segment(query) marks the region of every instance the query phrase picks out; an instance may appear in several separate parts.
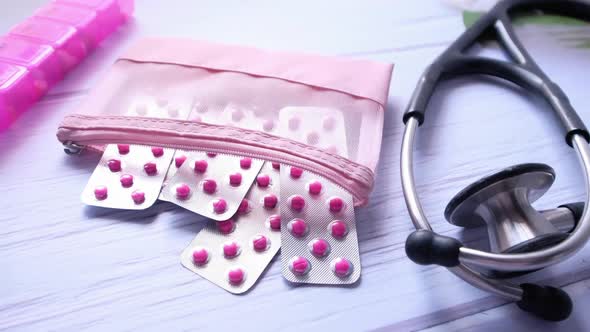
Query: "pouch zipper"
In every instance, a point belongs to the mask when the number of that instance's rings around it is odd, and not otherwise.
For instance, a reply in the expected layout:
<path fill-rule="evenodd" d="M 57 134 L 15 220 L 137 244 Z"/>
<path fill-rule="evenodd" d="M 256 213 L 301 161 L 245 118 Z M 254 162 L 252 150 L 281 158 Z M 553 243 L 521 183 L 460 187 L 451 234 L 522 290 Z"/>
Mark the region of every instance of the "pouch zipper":
<path fill-rule="evenodd" d="M 367 197 L 373 187 L 373 173 L 366 167 L 347 160 L 346 164 L 354 168 L 355 172 L 348 172 L 344 167 L 327 165 L 324 158 L 305 156 L 287 152 L 277 151 L 272 149 L 245 143 L 240 144 L 224 142 L 213 137 L 191 139 L 189 144 L 166 143 L 165 140 L 177 139 L 182 140 L 188 139 L 183 133 L 160 130 L 152 128 L 140 128 L 136 131 L 132 132 L 135 127 L 128 124 L 121 128 L 117 126 L 98 126 L 78 125 L 67 121 L 69 117 L 81 117 L 79 116 L 67 116 L 58 131 L 58 139 L 63 142 L 64 150 L 68 155 L 76 155 L 87 149 L 101 150 L 94 147 L 99 145 L 116 144 L 118 143 L 165 147 L 174 149 L 203 151 L 244 156 L 295 166 L 313 172 L 330 180 L 352 194 L 356 206 L 361 206 L 367 204 Z M 325 154 L 327 159 L 344 159 L 324 151 L 310 147 L 305 147 L 313 150 L 317 153 Z M 93 122 L 96 117 L 82 116 Z M 202 126 L 220 128 L 224 126 L 202 125 Z M 232 145 L 239 145 L 239 149 L 235 148 L 228 148 Z M 242 131 L 248 132 L 248 130 L 237 128 Z M 178 120 L 181 125 L 184 121 Z M 113 118 L 125 118 L 123 117 L 109 117 Z M 237 130 L 233 126 L 231 130 Z M 290 141 L 282 139 L 280 141 Z"/>

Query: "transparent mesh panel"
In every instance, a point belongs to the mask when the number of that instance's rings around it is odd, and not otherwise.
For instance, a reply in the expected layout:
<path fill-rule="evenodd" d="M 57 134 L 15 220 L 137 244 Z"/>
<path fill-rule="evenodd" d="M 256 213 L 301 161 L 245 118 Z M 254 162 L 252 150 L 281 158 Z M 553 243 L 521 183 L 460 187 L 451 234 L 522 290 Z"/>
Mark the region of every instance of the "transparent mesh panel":
<path fill-rule="evenodd" d="M 348 158 L 374 170 L 378 158 L 382 127 L 383 111 L 376 102 L 339 92 L 273 78 L 254 76 L 237 72 L 217 71 L 169 64 L 141 63 L 124 60 L 119 60 L 98 88 L 94 89 L 87 101 L 87 110 L 81 109 L 77 113 L 91 112 L 95 115 L 128 115 L 180 119 L 180 115 L 189 114 L 188 120 L 239 127 L 255 130 L 265 131 L 278 136 L 278 122 L 280 110 L 286 107 L 322 107 L 340 110 L 343 114 L 346 130 Z M 189 112 L 178 112 L 179 108 L 189 108 Z"/>

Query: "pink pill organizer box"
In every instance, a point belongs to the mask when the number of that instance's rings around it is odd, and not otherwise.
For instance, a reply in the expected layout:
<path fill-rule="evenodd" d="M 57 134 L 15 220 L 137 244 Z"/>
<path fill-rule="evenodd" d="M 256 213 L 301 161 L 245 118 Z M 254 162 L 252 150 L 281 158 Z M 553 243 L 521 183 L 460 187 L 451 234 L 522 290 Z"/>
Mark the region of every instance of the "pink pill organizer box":
<path fill-rule="evenodd" d="M 159 199 L 173 203 L 207 218 L 210 222 L 180 256 L 185 267 L 233 293 L 241 293 L 251 287 L 282 246 L 282 270 L 286 279 L 294 283 L 349 284 L 358 281 L 360 271 L 354 207 L 366 205 L 374 183 L 374 172 L 379 158 L 384 114 L 393 65 L 353 59 L 270 51 L 181 39 L 152 38 L 139 41 L 120 58 L 74 114 L 66 116 L 58 129 L 57 136 L 69 154 L 91 149 L 104 154 L 81 197 L 86 204 L 110 208 L 145 209 Z"/>
<path fill-rule="evenodd" d="M 103 40 L 129 19 L 134 9 L 134 0 L 54 0 L 34 13 L 32 17 L 11 28 L 6 36 L 0 36 L 0 130 L 8 128 L 17 117 L 21 113 L 38 100 L 69 71 L 85 58 Z"/>

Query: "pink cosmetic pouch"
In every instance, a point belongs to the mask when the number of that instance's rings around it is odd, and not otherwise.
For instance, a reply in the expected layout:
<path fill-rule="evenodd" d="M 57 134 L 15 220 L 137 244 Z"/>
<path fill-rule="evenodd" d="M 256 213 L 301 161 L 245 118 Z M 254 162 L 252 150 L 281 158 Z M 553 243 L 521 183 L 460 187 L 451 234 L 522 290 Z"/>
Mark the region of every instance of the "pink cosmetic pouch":
<path fill-rule="evenodd" d="M 384 114 L 393 65 L 361 60 L 282 52 L 273 52 L 252 48 L 181 39 L 152 38 L 139 41 L 115 62 L 108 74 L 77 110 L 75 114 L 66 116 L 58 129 L 57 138 L 70 149 L 88 148 L 101 151 L 106 144 L 139 144 L 249 156 L 299 167 L 322 175 L 347 190 L 353 195 L 356 206 L 365 205 L 374 184 L 374 172 L 379 158 Z M 347 146 L 315 147 L 313 134 L 303 135 L 301 139 L 294 139 L 280 131 L 281 111 L 287 108 L 338 110 L 346 130 L 346 141 L 333 143 Z M 306 131 L 296 123 L 289 123 L 288 127 L 293 130 Z M 314 117 L 313 111 L 304 116 Z"/>

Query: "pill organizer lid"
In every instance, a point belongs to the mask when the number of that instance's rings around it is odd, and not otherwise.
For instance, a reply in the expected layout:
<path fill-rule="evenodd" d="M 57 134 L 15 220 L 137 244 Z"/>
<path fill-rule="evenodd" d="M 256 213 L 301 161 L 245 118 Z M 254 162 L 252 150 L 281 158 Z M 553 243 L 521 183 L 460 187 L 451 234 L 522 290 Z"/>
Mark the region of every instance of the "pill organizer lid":
<path fill-rule="evenodd" d="M 15 65 L 3 63 L 0 63 L 0 94 L 3 90 L 7 89 L 14 84 L 23 77 L 26 73 L 26 69 L 23 67 Z"/>
<path fill-rule="evenodd" d="M 34 67 L 40 64 L 47 58 L 55 51 L 49 46 L 45 45 L 39 45 L 28 41 L 13 37 L 0 37 L 0 59 L 4 59 L 28 67 Z"/>

